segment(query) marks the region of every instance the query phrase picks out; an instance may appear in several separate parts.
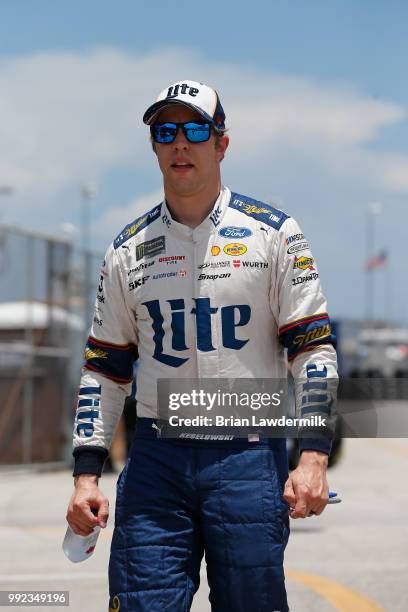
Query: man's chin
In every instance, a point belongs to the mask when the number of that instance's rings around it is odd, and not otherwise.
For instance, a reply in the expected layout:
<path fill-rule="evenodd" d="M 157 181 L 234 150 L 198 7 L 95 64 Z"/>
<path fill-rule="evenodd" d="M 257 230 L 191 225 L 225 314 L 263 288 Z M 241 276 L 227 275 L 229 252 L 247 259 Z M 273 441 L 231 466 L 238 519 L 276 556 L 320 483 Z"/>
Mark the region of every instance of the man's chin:
<path fill-rule="evenodd" d="M 178 180 L 172 180 L 169 185 L 174 193 L 176 195 L 185 197 L 193 195 L 198 191 L 198 186 L 193 182 L 185 177 L 179 177 Z"/>

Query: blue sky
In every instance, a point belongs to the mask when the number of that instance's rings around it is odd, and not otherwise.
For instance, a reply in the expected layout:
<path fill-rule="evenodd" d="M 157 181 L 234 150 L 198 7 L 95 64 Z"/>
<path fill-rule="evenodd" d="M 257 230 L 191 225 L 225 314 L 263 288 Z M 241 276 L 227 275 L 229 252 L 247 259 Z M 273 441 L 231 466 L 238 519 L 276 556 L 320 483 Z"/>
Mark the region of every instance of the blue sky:
<path fill-rule="evenodd" d="M 154 3 L 144 0 L 120 0 L 114 4 L 109 0 L 81 2 L 76 0 L 66 3 L 44 0 L 29 3 L 25 0 L 3 0 L 1 10 L 0 30 L 2 55 L 18 55 L 38 50 L 64 51 L 73 49 L 84 51 L 95 45 L 112 46 L 128 51 L 148 52 L 161 47 L 173 46 L 199 49 L 208 57 L 217 60 L 253 64 L 268 71 L 294 75 L 306 74 L 321 78 L 350 80 L 375 96 L 387 91 L 389 96 L 407 98 L 407 83 L 404 77 L 404 52 L 407 48 L 406 29 L 408 6 L 404 0 L 329 0 L 253 0 L 249 6 L 244 2 L 210 0 L 198 8 L 188 0 L 180 0 L 175 4 L 164 0 Z"/>
<path fill-rule="evenodd" d="M 402 224 L 407 221 L 408 173 L 408 87 L 406 75 L 408 4 L 403 1 L 253 1 L 249 3 L 207 1 L 204 6 L 187 2 L 98 1 L 59 3 L 46 0 L 35 2 L 3 1 L 0 11 L 0 185 L 11 184 L 15 191 L 11 197 L 0 199 L 0 221 L 60 234 L 64 224 L 79 225 L 79 185 L 91 181 L 97 185 L 97 196 L 93 204 L 92 245 L 102 251 L 122 226 L 161 198 L 161 182 L 140 116 L 161 88 L 182 77 L 206 81 L 218 88 L 230 125 L 231 147 L 223 166 L 224 182 L 236 190 L 261 199 L 273 199 L 284 210 L 295 216 L 308 236 L 317 259 L 332 313 L 342 316 L 361 316 L 364 310 L 363 297 L 366 216 L 370 201 L 382 201 L 383 211 L 376 219 L 376 247 L 390 250 L 389 269 L 376 271 L 376 314 L 408 324 L 406 308 L 408 289 L 401 281 L 405 275 Z M 387 301 L 384 288 L 391 286 L 393 298 Z"/>

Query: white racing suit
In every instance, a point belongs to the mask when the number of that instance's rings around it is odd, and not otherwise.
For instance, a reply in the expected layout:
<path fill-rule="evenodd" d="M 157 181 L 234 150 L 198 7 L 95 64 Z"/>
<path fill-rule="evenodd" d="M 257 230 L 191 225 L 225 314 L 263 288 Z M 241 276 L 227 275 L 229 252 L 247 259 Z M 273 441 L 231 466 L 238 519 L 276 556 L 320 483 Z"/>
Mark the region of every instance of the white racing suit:
<path fill-rule="evenodd" d="M 85 353 L 86 360 L 81 380 L 74 432 L 75 474 L 101 472 L 125 398 L 129 394 L 134 360 L 138 357 L 137 409 L 141 432 L 151 429 L 151 419 L 157 418 L 157 378 L 285 378 L 287 368 L 285 350 L 297 388 L 297 402 L 300 413 L 328 415 L 331 401 L 316 405 L 302 397 L 302 381 L 321 381 L 336 378 L 336 358 L 325 299 L 321 290 L 318 270 L 306 239 L 294 219 L 269 205 L 235 193 L 223 187 L 211 213 L 198 227 L 192 229 L 173 220 L 164 201 L 126 227 L 109 248 L 101 272 L 93 322 Z M 136 458 L 142 446 L 136 447 L 119 481 L 116 523 L 111 556 L 111 605 L 120 600 L 120 610 L 187 610 L 197 584 L 197 562 L 189 575 L 191 579 L 177 587 L 160 582 L 154 554 L 152 560 L 160 595 L 159 601 L 140 576 L 129 576 L 129 564 L 137 574 L 138 560 L 125 560 L 122 551 L 145 546 L 150 551 L 166 540 L 167 530 L 157 520 L 141 534 L 149 514 L 145 508 L 139 512 L 144 521 L 131 521 L 145 489 L 134 471 L 136 463 L 144 464 L 145 453 Z M 243 556 L 244 569 L 234 569 L 222 557 L 228 586 L 218 583 L 220 570 L 216 563 L 209 572 L 214 610 L 286 610 L 282 565 L 287 535 L 287 508 L 281 498 L 287 468 L 283 468 L 285 447 L 280 440 L 269 440 L 265 452 L 274 453 L 275 475 L 270 475 L 277 491 L 272 492 L 275 515 L 267 519 L 277 533 L 261 560 L 246 555 L 247 545 L 238 545 L 233 557 Z M 313 449 L 329 453 L 331 440 L 306 438 L 300 441 L 300 450 Z M 156 444 L 152 457 L 157 456 L 169 441 L 149 439 L 146 444 Z M 212 545 L 221 549 L 228 539 L 225 534 L 215 534 Z M 130 532 L 145 540 L 131 543 L 124 527 L 127 520 Z M 254 578 L 253 588 L 243 589 L 242 580 L 248 586 L 248 570 Z M 260 529 L 258 517 L 253 515 L 246 522 Z M 259 589 L 266 598 L 257 604 L 254 593 Z M 235 488 L 230 498 L 233 508 L 239 502 Z M 129 469 L 138 492 L 132 493 Z M 150 500 L 152 509 L 160 498 L 158 494 Z M 265 580 L 270 586 L 270 598 L 265 595 Z M 235 464 L 234 475 L 246 468 Z M 254 544 L 265 536 L 257 532 Z M 162 593 L 173 593 L 168 601 Z M 221 452 L 237 454 L 232 448 Z M 155 533 L 159 543 L 151 544 Z M 248 490 L 239 496 L 254 494 Z M 262 572 L 269 566 L 271 574 Z"/>

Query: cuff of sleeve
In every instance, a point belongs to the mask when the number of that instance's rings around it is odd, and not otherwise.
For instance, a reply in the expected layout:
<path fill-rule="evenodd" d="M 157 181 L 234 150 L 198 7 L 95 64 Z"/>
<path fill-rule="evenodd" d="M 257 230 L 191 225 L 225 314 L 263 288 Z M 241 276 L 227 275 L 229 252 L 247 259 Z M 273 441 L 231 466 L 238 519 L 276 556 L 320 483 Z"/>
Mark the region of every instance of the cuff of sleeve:
<path fill-rule="evenodd" d="M 303 450 L 313 450 L 321 452 L 330 455 L 332 443 L 332 441 L 327 439 L 309 439 L 305 438 L 299 440 L 299 456 Z"/>
<path fill-rule="evenodd" d="M 107 449 L 99 446 L 82 446 L 74 449 L 73 454 L 75 461 L 73 476 L 77 476 L 81 474 L 94 474 L 100 477 L 102 472 L 105 461 L 109 453 Z"/>

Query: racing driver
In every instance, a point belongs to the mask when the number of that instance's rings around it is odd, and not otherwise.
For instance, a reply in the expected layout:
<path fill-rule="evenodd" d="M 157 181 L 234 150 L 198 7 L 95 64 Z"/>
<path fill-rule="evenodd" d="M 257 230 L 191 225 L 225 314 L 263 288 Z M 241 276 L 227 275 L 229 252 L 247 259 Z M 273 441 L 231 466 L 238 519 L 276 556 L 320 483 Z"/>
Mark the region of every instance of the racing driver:
<path fill-rule="evenodd" d="M 289 516 L 294 519 L 322 513 L 328 501 L 327 465 L 331 444 L 330 438 L 305 437 L 300 440 L 299 466 L 288 476 L 285 439 L 256 436 L 226 440 L 171 439 L 158 436 L 157 380 L 176 378 L 285 378 L 288 363 L 295 381 L 336 378 L 337 366 L 326 302 L 310 246 L 294 218 L 270 205 L 230 190 L 221 183 L 220 165 L 229 145 L 224 112 L 217 91 L 201 83 L 184 79 L 165 88 L 145 113 L 142 121 L 150 126 L 151 142 L 163 176 L 164 200 L 127 225 L 108 248 L 100 275 L 93 322 L 86 348 L 74 428 L 75 486 L 66 517 L 75 533 L 86 536 L 96 524 L 105 527 L 108 519 L 108 500 L 97 485 L 131 384 L 133 363 L 138 357 L 136 434 L 129 459 L 118 480 L 114 531 L 109 564 L 110 610 L 139 612 L 188 612 L 199 585 L 200 564 L 205 551 L 212 610 L 219 612 L 266 612 L 288 610 L 282 561 L 289 534 Z M 297 406 L 301 415 L 309 401 L 297 384 Z M 314 405 L 307 412 L 327 412 L 330 406 Z"/>

